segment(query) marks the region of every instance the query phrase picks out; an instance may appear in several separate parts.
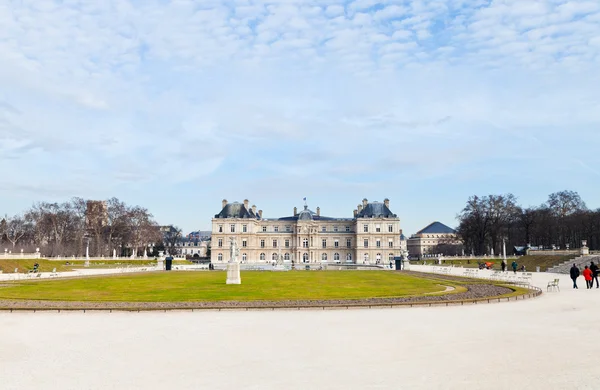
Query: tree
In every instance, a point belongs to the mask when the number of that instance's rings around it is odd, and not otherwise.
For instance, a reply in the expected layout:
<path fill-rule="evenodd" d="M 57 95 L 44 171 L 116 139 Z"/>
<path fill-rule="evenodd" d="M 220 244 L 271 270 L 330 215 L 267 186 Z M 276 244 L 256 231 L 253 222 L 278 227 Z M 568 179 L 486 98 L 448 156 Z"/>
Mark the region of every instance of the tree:
<path fill-rule="evenodd" d="M 577 212 L 587 210 L 586 205 L 577 192 L 566 190 L 564 191 L 557 192 L 550 194 L 546 203 L 548 208 L 552 211 L 554 215 L 560 218 L 564 218 Z"/>
<path fill-rule="evenodd" d="M 13 250 L 20 239 L 28 232 L 29 226 L 25 220 L 22 216 L 17 215 L 10 218 L 6 215 L 3 220 L 5 225 L 4 230 L 4 235 L 8 241 L 12 244 Z"/>

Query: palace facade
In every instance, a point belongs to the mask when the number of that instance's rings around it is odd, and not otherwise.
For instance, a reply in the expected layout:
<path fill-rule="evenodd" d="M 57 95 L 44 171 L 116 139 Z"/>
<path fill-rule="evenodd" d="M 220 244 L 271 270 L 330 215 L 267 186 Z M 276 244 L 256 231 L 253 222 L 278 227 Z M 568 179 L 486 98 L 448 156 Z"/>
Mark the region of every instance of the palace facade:
<path fill-rule="evenodd" d="M 212 219 L 211 258 L 212 263 L 227 263 L 231 257 L 229 249 L 233 240 L 239 250 L 238 261 L 245 263 L 261 263 L 284 262 L 309 263 L 327 262 L 342 263 L 373 264 L 386 263 L 401 255 L 401 238 L 400 219 L 390 211 L 388 198 L 381 202 L 369 202 L 364 198 L 349 218 L 335 218 L 323 216 L 318 206 L 315 211 L 310 210 L 306 204 L 301 211 L 294 207 L 292 216 L 277 218 L 263 218 L 263 212 L 254 206 L 250 207 L 248 201 L 229 203 L 224 199 L 222 203 L 222 210 Z"/>

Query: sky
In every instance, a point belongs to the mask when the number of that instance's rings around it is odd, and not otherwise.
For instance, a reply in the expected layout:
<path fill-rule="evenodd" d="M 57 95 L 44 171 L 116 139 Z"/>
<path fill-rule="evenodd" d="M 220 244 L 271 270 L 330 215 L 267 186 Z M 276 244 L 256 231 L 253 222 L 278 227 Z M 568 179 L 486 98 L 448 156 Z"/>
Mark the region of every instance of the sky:
<path fill-rule="evenodd" d="M 75 196 L 90 199 L 115 198 L 150 209 L 159 224 L 176 224 L 185 231 L 210 229 L 212 217 L 220 211 L 222 201 L 250 200 L 270 218 L 292 215 L 294 205 L 302 208 L 304 196 L 311 210 L 319 206 L 323 215 L 348 218 L 364 197 L 371 201 L 390 199 L 390 209 L 399 216 L 404 233 L 412 234 L 436 219 L 452 227 L 470 195 L 514 193 L 523 205 L 540 205 L 552 191 L 576 190 L 591 209 L 600 207 L 600 13 L 600 1 L 572 0 L 353 0 L 227 0 L 3 0 L 0 9 L 0 214 L 18 214 L 38 201 L 61 202 Z"/>

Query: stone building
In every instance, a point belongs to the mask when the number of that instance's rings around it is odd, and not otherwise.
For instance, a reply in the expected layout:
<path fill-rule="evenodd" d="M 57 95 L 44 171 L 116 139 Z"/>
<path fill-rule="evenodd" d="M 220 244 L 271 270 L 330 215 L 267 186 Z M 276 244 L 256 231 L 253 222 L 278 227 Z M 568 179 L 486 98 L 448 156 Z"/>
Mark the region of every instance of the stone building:
<path fill-rule="evenodd" d="M 455 230 L 437 221 L 430 224 L 409 238 L 407 244 L 408 251 L 411 257 L 420 257 L 429 254 L 438 254 L 438 250 L 440 249 L 440 245 L 459 245 L 461 244 L 457 237 Z"/>
<path fill-rule="evenodd" d="M 370 264 L 387 263 L 395 256 L 400 256 L 401 231 L 399 218 L 390 211 L 388 198 L 381 202 L 369 202 L 365 198 L 354 211 L 352 217 L 344 218 L 333 218 L 322 215 L 319 206 L 314 212 L 305 205 L 301 211 L 294 207 L 292 216 L 277 218 L 263 218 L 263 212 L 254 206 L 250 207 L 248 201 L 229 203 L 223 199 L 222 210 L 212 219 L 211 258 L 212 263 L 224 263 L 230 260 L 230 243 L 234 239 L 239 250 L 239 261 L 246 263 L 266 263 L 277 262 L 316 263 L 321 262 Z"/>

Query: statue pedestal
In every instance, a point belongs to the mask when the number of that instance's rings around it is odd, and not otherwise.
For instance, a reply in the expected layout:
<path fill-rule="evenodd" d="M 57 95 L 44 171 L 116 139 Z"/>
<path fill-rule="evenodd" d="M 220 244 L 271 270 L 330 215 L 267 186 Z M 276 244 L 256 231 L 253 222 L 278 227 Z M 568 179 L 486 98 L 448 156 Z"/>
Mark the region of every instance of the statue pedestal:
<path fill-rule="evenodd" d="M 162 258 L 158 258 L 157 261 L 157 269 L 160 270 L 164 270 L 164 259 Z"/>
<path fill-rule="evenodd" d="M 589 254 L 589 248 L 587 247 L 582 247 L 581 250 L 581 255 L 586 256 L 590 255 Z"/>
<path fill-rule="evenodd" d="M 226 284 L 241 284 L 240 265 L 240 264 L 236 262 L 232 262 L 227 264 L 227 279 Z"/>
<path fill-rule="evenodd" d="M 402 270 L 410 270 L 410 264 L 409 260 L 405 259 L 402 262 Z"/>

